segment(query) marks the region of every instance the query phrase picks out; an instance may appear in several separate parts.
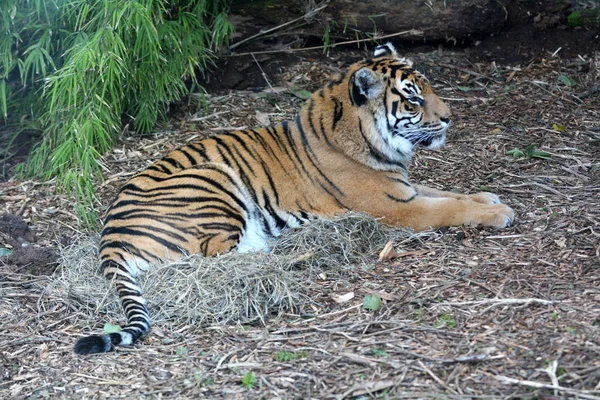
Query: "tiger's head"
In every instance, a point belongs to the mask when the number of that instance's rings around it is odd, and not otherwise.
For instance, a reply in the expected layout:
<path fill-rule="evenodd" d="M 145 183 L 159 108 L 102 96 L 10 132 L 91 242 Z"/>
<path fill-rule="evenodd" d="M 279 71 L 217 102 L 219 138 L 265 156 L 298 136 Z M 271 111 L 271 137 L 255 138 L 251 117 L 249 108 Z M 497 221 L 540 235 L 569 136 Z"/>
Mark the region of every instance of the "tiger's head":
<path fill-rule="evenodd" d="M 399 57 L 396 50 L 391 44 L 387 43 L 376 48 L 373 58 L 357 64 L 350 68 L 348 86 L 350 99 L 360 118 L 360 128 L 363 140 L 367 142 L 371 159 L 368 163 L 379 169 L 385 169 L 387 164 L 407 164 L 418 144 L 433 150 L 443 145 L 450 122 L 450 110 L 434 92 L 427 78 L 413 68 L 410 60 Z"/>

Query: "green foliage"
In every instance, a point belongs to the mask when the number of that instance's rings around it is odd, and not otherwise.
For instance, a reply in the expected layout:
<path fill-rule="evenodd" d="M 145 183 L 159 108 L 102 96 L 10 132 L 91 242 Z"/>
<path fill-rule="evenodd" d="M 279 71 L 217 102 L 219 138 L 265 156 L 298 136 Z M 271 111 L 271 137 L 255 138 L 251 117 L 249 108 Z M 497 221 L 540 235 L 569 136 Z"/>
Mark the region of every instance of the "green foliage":
<path fill-rule="evenodd" d="M 563 74 L 562 74 L 557 77 L 558 81 L 562 83 L 566 86 L 568 87 L 572 87 L 576 85 L 577 83 L 575 80 L 567 75 Z"/>
<path fill-rule="evenodd" d="M 176 355 L 181 356 L 185 356 L 187 355 L 189 351 L 187 347 L 183 345 L 177 347 L 176 351 Z"/>
<path fill-rule="evenodd" d="M 590 9 L 584 9 L 576 10 L 570 13 L 567 18 L 567 25 L 572 27 L 583 26 L 587 26 L 600 25 L 600 2 L 598 6 Z"/>
<path fill-rule="evenodd" d="M 515 148 L 508 151 L 507 152 L 508 155 L 512 155 L 514 159 L 516 159 L 521 158 L 525 156 L 525 153 L 517 148 Z"/>
<path fill-rule="evenodd" d="M 105 323 L 104 328 L 103 327 L 105 334 L 107 334 L 116 333 L 121 331 L 121 327 L 117 325 L 114 325 L 109 323 Z"/>
<path fill-rule="evenodd" d="M 284 351 L 279 351 L 274 355 L 274 359 L 279 362 L 287 362 L 307 357 L 309 355 L 305 352 L 290 352 L 283 350 Z"/>
<path fill-rule="evenodd" d="M 373 354 L 377 357 L 390 357 L 389 353 L 386 352 L 386 351 L 375 348 L 372 349 Z"/>
<path fill-rule="evenodd" d="M 330 23 L 327 23 L 325 27 L 322 40 L 323 42 L 323 53 L 327 55 L 331 44 L 331 40 L 330 36 L 331 32 L 331 27 Z"/>
<path fill-rule="evenodd" d="M 232 26 L 226 19 L 228 0 L 197 1 L 135 0 L 130 1 L 108 0 L 0 0 L 0 114 L 8 126 L 26 123 L 44 133 L 41 143 L 33 150 L 27 163 L 20 167 L 21 174 L 49 180 L 57 177 L 57 186 L 76 196 L 80 216 L 87 216 L 83 222 L 94 223 L 95 217 L 86 210 L 95 200 L 93 182 L 101 176 L 101 155 L 110 149 L 122 128 L 123 119 L 128 120 L 131 127 L 140 133 L 150 132 L 166 114 L 169 104 L 189 92 L 185 80 L 195 81 L 196 71 L 205 67 L 212 55 L 211 50 L 225 43 L 232 32 Z"/>
<path fill-rule="evenodd" d="M 573 11 L 567 18 L 567 22 L 568 26 L 572 26 L 572 27 L 585 25 L 584 24 L 584 19 L 582 14 L 581 11 Z"/>
<path fill-rule="evenodd" d="M 376 311 L 380 309 L 381 303 L 381 297 L 377 295 L 373 294 L 368 294 L 364 296 L 363 303 L 363 307 L 368 310 Z"/>
<path fill-rule="evenodd" d="M 438 328 L 448 327 L 449 328 L 456 328 L 458 324 L 456 320 L 452 315 L 448 314 L 442 314 L 438 319 L 436 322 L 435 327 Z"/>
<path fill-rule="evenodd" d="M 551 154 L 547 152 L 538 149 L 536 144 L 530 144 L 524 151 L 517 148 L 512 149 L 506 152 L 508 155 L 512 155 L 514 159 L 517 159 L 525 157 L 530 158 L 545 159 L 543 160 L 551 159 Z"/>
<path fill-rule="evenodd" d="M 312 92 L 311 92 L 307 90 L 294 87 L 293 86 L 290 90 L 291 93 L 295 96 L 299 98 L 304 100 L 308 99 L 312 97 Z"/>
<path fill-rule="evenodd" d="M 252 388 L 257 381 L 257 379 L 253 372 L 251 370 L 244 374 L 242 378 L 242 385 L 248 390 Z"/>
<path fill-rule="evenodd" d="M 423 318 L 424 311 L 423 308 L 419 308 L 419 309 L 415 311 L 415 321 L 417 322 L 421 322 Z"/>

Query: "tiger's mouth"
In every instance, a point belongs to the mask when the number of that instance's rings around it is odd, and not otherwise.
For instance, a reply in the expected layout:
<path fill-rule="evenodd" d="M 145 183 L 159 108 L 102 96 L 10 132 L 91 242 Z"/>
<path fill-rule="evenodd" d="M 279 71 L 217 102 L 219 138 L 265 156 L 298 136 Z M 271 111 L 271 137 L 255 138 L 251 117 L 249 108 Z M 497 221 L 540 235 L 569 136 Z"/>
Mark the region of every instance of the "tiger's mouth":
<path fill-rule="evenodd" d="M 444 129 L 444 131 L 438 134 L 433 136 L 429 136 L 424 140 L 419 143 L 419 145 L 421 145 L 427 149 L 434 150 L 439 148 L 442 147 L 445 142 L 446 136 L 446 132 Z"/>
<path fill-rule="evenodd" d="M 446 133 L 447 129 L 440 129 L 433 131 L 429 130 L 416 133 L 403 134 L 402 132 L 394 132 L 394 136 L 399 136 L 410 142 L 412 146 L 416 146 L 420 145 L 428 149 L 436 149 L 440 147 L 444 144 L 446 137 Z"/>

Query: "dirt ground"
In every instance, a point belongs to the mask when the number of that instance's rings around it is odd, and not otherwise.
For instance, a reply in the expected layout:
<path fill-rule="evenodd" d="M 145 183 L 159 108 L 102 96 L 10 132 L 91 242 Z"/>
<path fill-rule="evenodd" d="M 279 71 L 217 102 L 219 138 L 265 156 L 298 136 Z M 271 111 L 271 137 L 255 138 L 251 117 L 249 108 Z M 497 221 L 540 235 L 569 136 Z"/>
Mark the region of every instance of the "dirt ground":
<path fill-rule="evenodd" d="M 11 179 L 0 184 L 0 247 L 13 253 L 0 261 L 0 398 L 28 399 L 51 398 L 461 398 L 600 398 L 600 78 L 600 56 L 597 39 L 585 47 L 573 41 L 565 45 L 555 38 L 516 58 L 502 57 L 502 43 L 491 40 L 463 50 L 443 47 L 404 49 L 451 107 L 454 115 L 447 145 L 440 151 L 418 153 L 411 166 L 412 180 L 435 187 L 470 192 L 485 190 L 495 192 L 517 212 L 515 226 L 499 231 L 471 228 L 448 228 L 405 250 L 416 253 L 393 261 L 378 262 L 376 253 L 368 265 L 357 265 L 353 278 L 342 283 L 326 278 L 312 283 L 312 308 L 257 325 L 195 326 L 176 321 L 156 323 L 151 333 L 133 348 L 120 348 L 109 354 L 78 357 L 71 352 L 76 339 L 91 332 L 100 332 L 107 320 L 84 305 L 41 289 L 56 266 L 56 247 L 82 236 L 70 199 L 53 191 L 52 184 Z M 245 63 L 229 59 L 223 68 L 260 65 L 271 72 L 268 93 L 263 76 L 248 83 L 250 70 L 239 71 L 245 90 L 214 88 L 204 107 L 179 107 L 169 124 L 153 137 L 124 136 L 119 146 L 103 158 L 107 179 L 99 185 L 102 212 L 122 184 L 138 170 L 180 144 L 223 129 L 256 126 L 292 118 L 303 101 L 300 89 L 315 90 L 333 74 L 368 53 L 343 49 L 324 57 L 320 52 L 295 54 L 286 64 L 276 55 Z M 376 313 L 362 308 L 363 296 L 378 292 L 385 303 Z M 356 297 L 339 305 L 332 298 L 352 292 Z"/>

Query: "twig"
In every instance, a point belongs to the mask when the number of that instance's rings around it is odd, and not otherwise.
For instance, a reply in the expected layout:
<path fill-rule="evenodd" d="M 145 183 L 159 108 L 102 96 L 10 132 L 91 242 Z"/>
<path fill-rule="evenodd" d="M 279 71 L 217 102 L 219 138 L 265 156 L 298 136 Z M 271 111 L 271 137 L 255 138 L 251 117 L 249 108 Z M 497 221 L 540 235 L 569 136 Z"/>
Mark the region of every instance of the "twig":
<path fill-rule="evenodd" d="M 559 382 L 556 373 L 558 365 L 558 360 L 553 360 L 547 367 L 544 371 L 548 374 L 554 387 L 560 387 Z M 558 397 L 558 392 L 556 388 L 554 391 L 554 395 Z"/>
<path fill-rule="evenodd" d="M 534 303 L 551 305 L 562 302 L 558 301 L 552 301 L 541 299 L 534 298 L 530 298 L 522 299 L 514 298 L 512 299 L 487 299 L 474 301 L 456 302 L 449 302 L 434 304 L 434 306 L 443 306 L 448 305 L 452 306 L 473 305 L 475 306 L 478 305 L 492 304 L 493 306 L 500 305 L 520 305 L 518 304 L 526 305 Z"/>
<path fill-rule="evenodd" d="M 293 49 L 269 50 L 263 51 L 240 53 L 221 56 L 225 58 L 230 57 L 235 57 L 251 55 L 267 54 L 282 53 L 291 53 L 295 52 L 304 51 L 318 50 L 326 48 L 334 48 L 338 46 L 367 42 L 372 41 L 376 41 L 398 36 L 407 35 L 411 34 L 416 36 L 423 35 L 423 31 L 413 29 L 409 30 L 387 35 L 349 41 L 342 42 L 331 44 L 327 46 L 316 46 L 303 48 Z"/>
<path fill-rule="evenodd" d="M 419 360 L 418 363 L 424 371 L 428 374 L 439 384 L 454 395 L 458 395 L 458 392 L 457 392 L 451 388 L 443 381 L 438 377 L 430 370 L 425 366 L 423 362 Z"/>
<path fill-rule="evenodd" d="M 568 200 L 572 200 L 570 196 L 564 194 L 559 191 L 544 184 L 537 182 L 535 182 L 531 181 L 530 184 L 533 185 L 537 186 L 544 189 L 557 195 L 562 196 L 568 199 Z"/>
<path fill-rule="evenodd" d="M 574 389 L 567 388 L 556 385 L 551 385 L 533 381 L 523 380 L 516 379 L 499 375 L 499 376 L 491 375 L 496 379 L 502 382 L 510 384 L 514 384 L 542 389 L 553 389 L 561 391 L 567 393 L 575 394 L 582 398 L 596 400 L 600 400 L 600 396 L 595 396 L 595 394 L 600 394 L 600 391 L 586 391 Z"/>
<path fill-rule="evenodd" d="M 218 115 L 224 114 L 230 112 L 229 110 L 225 111 L 222 111 L 216 112 L 206 116 L 201 117 L 193 118 L 188 119 L 188 122 L 194 122 L 201 121 L 214 117 Z"/>
<path fill-rule="evenodd" d="M 482 239 L 489 239 L 487 240 L 496 239 L 502 239 L 517 238 L 525 236 L 524 234 L 516 234 L 512 235 L 497 235 L 487 236 Z"/>
<path fill-rule="evenodd" d="M 295 19 L 274 27 L 266 30 L 262 30 L 258 32 L 258 33 L 240 41 L 229 46 L 230 51 L 236 48 L 245 43 L 255 39 L 263 35 L 265 35 L 284 27 L 288 26 L 294 23 L 304 19 L 308 20 L 314 17 L 316 13 L 324 9 L 329 5 L 329 1 L 325 1 L 320 7 L 310 10 L 302 16 Z"/>
<path fill-rule="evenodd" d="M 442 63 L 437 65 L 450 69 L 454 69 L 461 72 L 478 77 L 486 79 L 493 82 L 500 83 L 502 82 L 483 74 L 471 70 L 456 66 Z"/>
<path fill-rule="evenodd" d="M 275 93 L 275 91 L 270 82 L 266 74 L 260 65 L 253 53 L 252 56 L 252 57 L 260 70 L 264 80 L 265 80 L 271 90 Z M 279 107 L 278 108 L 279 110 Z"/>
<path fill-rule="evenodd" d="M 572 100 L 571 100 L 552 92 L 552 91 L 546 89 L 539 84 L 534 81 L 524 81 L 524 83 L 530 83 L 538 87 L 538 88 L 556 98 L 569 102 L 576 105 L 577 105 L 581 104 L 576 102 Z"/>
<path fill-rule="evenodd" d="M 342 400 L 350 395 L 354 396 L 352 397 L 361 396 L 367 394 L 371 395 L 372 393 L 387 389 L 394 386 L 394 382 L 390 380 L 385 381 L 373 382 L 359 383 L 354 385 L 349 389 L 341 395 L 337 397 L 338 400 Z"/>

